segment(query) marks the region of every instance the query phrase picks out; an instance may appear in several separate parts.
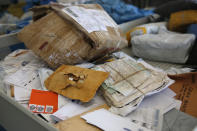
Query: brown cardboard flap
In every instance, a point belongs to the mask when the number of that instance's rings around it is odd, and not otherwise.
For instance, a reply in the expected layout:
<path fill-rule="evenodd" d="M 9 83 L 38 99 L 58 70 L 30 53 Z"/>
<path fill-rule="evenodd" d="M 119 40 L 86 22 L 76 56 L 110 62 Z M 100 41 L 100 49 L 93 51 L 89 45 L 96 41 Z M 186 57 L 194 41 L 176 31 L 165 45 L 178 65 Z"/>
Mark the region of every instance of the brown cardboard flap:
<path fill-rule="evenodd" d="M 197 73 L 184 73 L 186 74 L 174 75 L 169 75 L 170 78 L 175 80 L 176 82 L 172 85 L 169 87 L 178 95 L 174 96 L 177 97 L 175 98 L 182 101 L 181 109 L 180 110 L 191 115 L 195 117 L 197 117 Z"/>

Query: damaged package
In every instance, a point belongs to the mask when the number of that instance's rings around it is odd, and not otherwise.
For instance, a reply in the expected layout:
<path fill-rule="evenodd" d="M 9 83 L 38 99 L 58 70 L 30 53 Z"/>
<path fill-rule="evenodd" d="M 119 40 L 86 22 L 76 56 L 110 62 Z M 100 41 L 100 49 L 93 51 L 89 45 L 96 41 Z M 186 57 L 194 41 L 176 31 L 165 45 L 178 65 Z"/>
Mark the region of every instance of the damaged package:
<path fill-rule="evenodd" d="M 63 64 L 78 64 L 87 61 L 93 60 L 106 54 L 115 51 L 124 47 L 127 45 L 127 41 L 123 36 L 118 26 L 104 10 L 98 5 L 93 4 L 91 5 L 83 5 L 64 7 L 53 7 L 54 11 L 45 16 L 33 23 L 27 26 L 18 34 L 18 38 L 25 43 L 26 46 L 35 52 L 39 56 L 48 63 L 51 68 L 56 68 Z"/>
<path fill-rule="evenodd" d="M 48 90 L 55 92 L 71 99 L 79 100 L 83 102 L 87 102 L 91 100 L 94 96 L 95 95 L 97 90 L 99 87 L 108 76 L 110 74 L 107 72 L 97 71 L 89 69 L 83 68 L 82 68 L 75 66 L 62 65 L 62 66 L 57 69 L 46 81 L 45 79 L 45 85 Z"/>
<path fill-rule="evenodd" d="M 101 71 L 111 72 L 107 80 L 102 84 L 102 88 L 103 94 L 107 102 L 111 106 L 110 110 L 115 113 L 124 116 L 135 110 L 144 98 L 145 96 L 154 94 L 155 93 L 159 92 L 169 85 L 170 84 L 172 84 L 172 82 L 165 73 L 158 71 L 151 67 L 151 69 L 148 64 L 144 62 L 138 62 L 132 59 L 124 58 L 115 61 L 96 66 L 94 69 Z"/>

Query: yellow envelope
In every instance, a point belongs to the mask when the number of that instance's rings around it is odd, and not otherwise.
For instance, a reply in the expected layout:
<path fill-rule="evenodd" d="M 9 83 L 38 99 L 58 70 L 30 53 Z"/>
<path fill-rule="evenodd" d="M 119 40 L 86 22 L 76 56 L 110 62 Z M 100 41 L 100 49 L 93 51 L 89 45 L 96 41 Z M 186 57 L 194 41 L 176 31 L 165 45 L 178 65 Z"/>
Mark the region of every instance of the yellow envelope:
<path fill-rule="evenodd" d="M 45 85 L 48 90 L 53 91 L 55 92 L 71 99 L 74 99 L 79 100 L 83 102 L 87 102 L 91 100 L 94 96 L 97 90 L 102 83 L 108 78 L 109 74 L 108 72 L 97 71 L 89 69 L 77 67 L 77 66 L 62 65 L 62 66 L 57 69 L 46 81 L 45 79 Z"/>

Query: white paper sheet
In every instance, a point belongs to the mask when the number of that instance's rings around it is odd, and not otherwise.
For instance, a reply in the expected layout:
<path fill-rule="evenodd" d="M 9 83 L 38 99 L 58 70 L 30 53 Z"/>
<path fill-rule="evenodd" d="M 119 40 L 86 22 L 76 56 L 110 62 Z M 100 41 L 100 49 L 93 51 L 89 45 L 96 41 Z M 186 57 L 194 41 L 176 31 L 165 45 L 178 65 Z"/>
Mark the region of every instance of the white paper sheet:
<path fill-rule="evenodd" d="M 16 101 L 22 101 L 27 100 L 27 102 L 30 98 L 31 94 L 31 90 L 29 90 L 22 88 L 18 86 L 14 86 L 14 97 Z"/>
<path fill-rule="evenodd" d="M 47 90 L 44 84 L 44 81 L 54 72 L 50 69 L 46 68 L 39 68 L 38 70 L 39 76 L 41 83 L 42 90 Z"/>
<path fill-rule="evenodd" d="M 21 68 L 28 65 L 28 66 L 32 66 L 38 68 L 47 66 L 45 65 L 47 64 L 32 52 L 34 51 L 28 50 L 24 50 L 21 49 L 17 50 L 11 53 L 7 56 L 6 56 L 4 60 L 1 64 L 1 66 L 5 72 L 9 75 L 9 74 L 14 73 Z"/>
<path fill-rule="evenodd" d="M 70 102 L 71 101 L 67 98 L 61 95 L 58 95 L 58 109 L 62 108 L 62 107 Z"/>
<path fill-rule="evenodd" d="M 127 118 L 131 121 L 139 125 L 139 126 L 143 126 L 145 128 L 156 131 L 160 131 L 162 130 L 163 116 L 162 112 L 160 110 L 152 108 L 140 108 L 131 113 L 125 118 Z"/>
<path fill-rule="evenodd" d="M 147 129 L 136 124 L 131 122 L 130 120 L 124 118 L 114 114 L 110 112 L 105 109 L 100 109 L 86 114 L 80 117 L 86 120 L 86 122 L 96 126 L 100 128 L 105 131 L 152 131 L 148 129 Z"/>
<path fill-rule="evenodd" d="M 158 93 L 151 96 L 145 97 L 145 98 L 140 105 L 139 108 L 151 108 L 160 109 L 163 113 L 163 114 L 167 112 L 176 107 L 177 103 L 176 105 L 177 101 L 173 98 L 176 94 L 170 89 L 168 88 L 164 90 L 163 91 Z"/>
<path fill-rule="evenodd" d="M 16 72 L 10 75 L 6 76 L 4 81 L 9 84 L 16 86 L 18 86 L 25 89 L 29 90 L 34 89 L 42 89 L 41 87 L 41 83 L 39 77 L 39 75 L 35 68 L 31 66 L 30 67 L 26 66 L 22 68 Z"/>
<path fill-rule="evenodd" d="M 167 74 L 173 75 L 186 73 L 190 72 L 195 69 L 189 68 L 178 68 L 172 67 L 167 70 L 166 71 Z"/>
<path fill-rule="evenodd" d="M 93 32 L 94 31 L 107 31 L 107 30 L 106 26 L 115 27 L 118 25 L 110 18 L 106 12 L 102 10 L 88 9 L 81 7 L 75 6 L 71 6 L 69 7 L 65 7 L 62 11 L 67 14 L 71 17 L 83 27 L 89 33 Z"/>
<path fill-rule="evenodd" d="M 73 103 L 70 99 L 68 103 L 58 110 L 58 111 L 51 115 L 52 118 L 57 121 L 65 120 L 76 115 L 78 115 L 91 109 L 101 105 L 105 104 L 105 102 L 101 96 L 95 96 L 91 101 L 87 103 L 74 102 Z"/>
<path fill-rule="evenodd" d="M 182 103 L 183 102 L 179 100 L 175 100 L 176 106 L 175 108 L 178 110 L 180 110 L 180 108 Z"/>
<path fill-rule="evenodd" d="M 82 68 L 91 68 L 95 66 L 94 64 L 90 63 L 86 62 L 88 63 L 85 63 L 74 65 Z"/>

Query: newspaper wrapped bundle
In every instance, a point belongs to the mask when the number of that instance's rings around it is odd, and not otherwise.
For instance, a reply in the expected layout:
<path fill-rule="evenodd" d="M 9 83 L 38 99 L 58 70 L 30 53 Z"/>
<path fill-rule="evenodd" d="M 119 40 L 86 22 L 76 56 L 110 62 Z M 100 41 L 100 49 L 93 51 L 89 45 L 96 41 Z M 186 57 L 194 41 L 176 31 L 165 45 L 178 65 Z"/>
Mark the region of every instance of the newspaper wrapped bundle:
<path fill-rule="evenodd" d="M 111 106 L 110 110 L 115 113 L 124 116 L 128 114 L 137 108 L 144 98 L 145 96 L 160 92 L 162 90 L 170 84 L 172 84 L 172 82 L 165 73 L 155 70 L 149 65 L 145 65 L 148 63 L 142 62 L 138 62 L 134 60 L 126 58 L 116 60 L 112 62 L 106 63 L 102 65 L 96 66 L 95 69 L 101 71 L 110 72 L 110 75 L 106 81 L 102 84 L 102 88 L 103 94 L 109 105 L 111 105 Z"/>
<path fill-rule="evenodd" d="M 92 4 L 94 5 L 82 5 L 65 7 L 61 6 L 51 6 L 57 13 L 53 12 L 45 16 L 33 23 L 27 26 L 18 34 L 18 38 L 25 43 L 26 46 L 31 49 L 44 60 L 53 68 L 56 68 L 63 64 L 76 64 L 95 59 L 102 56 L 106 54 L 125 47 L 127 43 L 126 39 L 122 37 L 120 30 L 117 25 L 107 13 L 98 5 Z"/>

